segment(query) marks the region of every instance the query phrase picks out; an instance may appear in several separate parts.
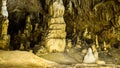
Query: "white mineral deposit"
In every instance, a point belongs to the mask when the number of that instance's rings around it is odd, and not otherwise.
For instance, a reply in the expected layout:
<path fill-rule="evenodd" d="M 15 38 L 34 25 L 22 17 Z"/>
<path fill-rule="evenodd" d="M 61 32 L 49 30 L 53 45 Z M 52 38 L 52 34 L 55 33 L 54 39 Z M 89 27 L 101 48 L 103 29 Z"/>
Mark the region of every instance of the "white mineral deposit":
<path fill-rule="evenodd" d="M 95 63 L 96 62 L 96 58 L 94 56 L 92 52 L 92 50 L 93 49 L 89 48 L 87 53 L 84 58 L 83 63 Z"/>
<path fill-rule="evenodd" d="M 2 8 L 1 12 L 4 17 L 8 17 L 8 13 L 6 3 L 7 0 L 2 0 Z"/>

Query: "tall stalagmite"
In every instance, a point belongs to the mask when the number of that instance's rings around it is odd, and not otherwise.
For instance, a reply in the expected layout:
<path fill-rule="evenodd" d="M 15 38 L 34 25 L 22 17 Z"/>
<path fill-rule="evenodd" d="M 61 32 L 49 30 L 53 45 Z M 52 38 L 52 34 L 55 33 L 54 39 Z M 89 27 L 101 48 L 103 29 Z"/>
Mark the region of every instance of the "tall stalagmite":
<path fill-rule="evenodd" d="M 62 0 L 57 0 L 51 4 L 49 8 L 49 14 L 48 27 L 49 29 L 48 34 L 46 38 L 46 42 L 45 45 L 47 48 L 49 52 L 57 51 L 58 52 L 63 52 L 66 44 L 66 38 L 65 40 L 66 36 L 66 32 L 65 31 L 66 25 L 63 17 L 65 8 L 63 4 Z"/>
<path fill-rule="evenodd" d="M 10 41 L 10 36 L 8 34 L 8 28 L 9 22 L 8 17 L 8 13 L 6 4 L 7 0 L 2 0 L 2 8 L 1 13 L 3 17 L 1 18 L 3 18 L 0 26 L 1 31 L 0 34 L 0 48 L 6 49 L 6 47 L 7 49 Z"/>

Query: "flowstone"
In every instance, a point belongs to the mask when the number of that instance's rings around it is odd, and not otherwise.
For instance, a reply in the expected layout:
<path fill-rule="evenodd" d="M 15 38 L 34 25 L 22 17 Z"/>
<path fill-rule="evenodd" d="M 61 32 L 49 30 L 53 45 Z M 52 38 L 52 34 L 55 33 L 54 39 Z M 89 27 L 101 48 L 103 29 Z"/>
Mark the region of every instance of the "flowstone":
<path fill-rule="evenodd" d="M 92 52 L 92 50 L 93 49 L 89 48 L 87 53 L 84 58 L 83 63 L 95 63 L 96 62 L 96 58 L 94 56 Z"/>
<path fill-rule="evenodd" d="M 7 5 L 7 0 L 2 0 L 2 8 L 1 12 L 3 16 L 4 17 L 8 17 L 8 13 L 6 3 Z"/>
<path fill-rule="evenodd" d="M 65 8 L 63 5 L 63 4 L 62 0 L 57 0 L 51 4 L 49 10 L 49 17 L 50 15 L 48 22 L 48 29 L 49 29 L 45 42 L 45 46 L 48 50 L 50 52 L 54 52 L 55 51 L 59 52 L 63 52 L 65 48 L 66 42 L 66 38 L 65 40 L 66 36 L 66 32 L 65 31 L 66 25 L 63 17 Z"/>

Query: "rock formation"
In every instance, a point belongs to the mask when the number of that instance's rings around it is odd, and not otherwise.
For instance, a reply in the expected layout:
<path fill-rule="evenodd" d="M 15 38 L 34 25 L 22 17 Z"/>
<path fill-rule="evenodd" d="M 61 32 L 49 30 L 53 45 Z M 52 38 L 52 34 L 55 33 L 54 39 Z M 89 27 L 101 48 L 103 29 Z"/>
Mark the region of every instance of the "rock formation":
<path fill-rule="evenodd" d="M 36 30 L 35 23 L 38 23 L 39 27 L 38 29 L 42 28 L 43 30 L 43 32 L 48 28 L 49 30 L 49 35 L 51 35 L 52 29 L 49 28 L 54 28 L 56 29 L 54 26 L 58 25 L 58 22 L 57 23 L 57 24 L 51 25 L 51 23 L 55 23 L 57 20 L 62 24 L 56 27 L 58 28 L 61 27 L 62 27 L 63 31 L 65 28 L 64 29 L 65 24 L 63 24 L 62 23 L 65 19 L 66 26 L 67 24 L 66 29 L 67 35 L 66 35 L 68 39 L 72 39 L 72 43 L 76 43 L 76 41 L 74 41 L 78 35 L 80 39 L 86 38 L 85 39 L 84 41 L 91 39 L 89 40 L 95 41 L 95 38 L 93 38 L 93 35 L 97 35 L 98 36 L 98 40 L 99 45 L 101 45 L 99 42 L 107 41 L 105 42 L 107 43 L 111 43 L 112 47 L 115 43 L 116 45 L 116 37 L 118 42 L 120 41 L 119 24 L 119 15 L 120 17 L 119 8 L 119 1 L 117 0 L 106 0 L 108 1 L 101 0 L 61 0 L 60 3 L 63 4 L 62 6 L 63 7 L 58 7 L 61 6 L 61 5 L 55 0 L 30 0 L 29 2 L 25 0 L 12 0 L 14 1 L 8 0 L 7 7 L 5 6 L 3 6 L 2 8 L 2 0 L 0 4 L 1 9 L 0 10 L 3 9 L 2 14 L 7 17 L 8 16 L 6 10 L 8 7 L 9 16 L 9 28 L 8 32 L 11 36 L 11 40 L 17 39 L 15 37 L 18 33 L 19 29 L 20 30 L 22 34 L 27 23 L 25 22 L 27 14 L 32 14 L 32 21 L 33 31 Z M 85 37 L 82 36 L 84 31 L 86 32 L 85 28 L 88 32 Z M 111 29 L 112 27 L 115 28 L 115 32 L 116 33 L 112 34 Z M 46 15 L 49 15 L 49 22 L 52 22 L 47 24 L 46 23 L 48 16 Z M 43 35 L 39 35 L 42 34 L 44 35 L 45 34 L 41 32 L 38 32 L 41 34 L 38 34 L 41 38 L 42 36 Z M 14 45 L 15 41 L 11 41 L 11 45 Z M 59 10 L 59 9 L 63 9 L 64 7 L 64 10 L 59 11 L 61 12 L 55 12 Z M 42 41 L 40 40 L 42 39 L 36 39 L 40 41 L 34 44 L 37 44 Z M 74 28 L 76 31 L 75 35 L 74 33 Z M 62 17 L 64 13 L 64 20 Z M 52 6 L 55 5 L 55 7 L 49 7 Z M 90 31 L 93 34 L 89 34 Z M 5 0 L 3 0 L 3 2 L 7 1 Z M 35 33 L 32 33 L 32 37 L 33 35 Z M 90 44 L 92 43 L 94 42 L 90 42 Z M 7 4 L 5 3 L 4 3 L 4 5 Z M 3 13 L 3 11 L 4 11 L 6 12 Z M 46 29 L 44 29 L 45 26 Z M 51 2 L 54 1 L 53 3 Z M 87 24 L 87 29 L 86 27 Z M 47 28 L 46 26 L 48 26 Z M 62 37 L 62 34 L 61 35 Z M 63 1 L 63 3 L 62 2 Z"/>
<path fill-rule="evenodd" d="M 96 35 L 95 43 L 97 48 L 99 48 L 98 36 Z"/>
<path fill-rule="evenodd" d="M 8 18 L 7 20 L 6 18 L 4 21 L 3 19 L 2 26 L 2 33 L 1 34 L 2 36 L 7 35 L 8 31 L 7 33 L 9 22 Z"/>
<path fill-rule="evenodd" d="M 95 63 L 96 62 L 96 58 L 94 56 L 92 52 L 92 50 L 93 49 L 89 48 L 87 53 L 84 58 L 83 63 Z"/>
<path fill-rule="evenodd" d="M 9 46 L 8 46 L 10 42 L 10 36 L 8 34 L 8 28 L 9 22 L 8 17 L 8 13 L 6 4 L 7 0 L 2 0 L 2 8 L 1 13 L 3 17 L 2 16 L 2 21 L 0 26 L 1 30 L 0 35 L 0 48 L 7 49 L 8 49 Z"/>
<path fill-rule="evenodd" d="M 48 28 L 49 32 L 48 30 L 48 36 L 47 34 L 45 45 L 47 48 L 49 52 L 58 51 L 59 52 L 63 52 L 66 44 L 66 38 L 65 40 L 66 36 L 66 32 L 65 31 L 66 25 L 63 17 L 65 8 L 64 7 L 62 0 L 57 0 L 51 4 L 49 10 L 49 17 L 48 24 Z"/>
<path fill-rule="evenodd" d="M 1 12 L 4 17 L 8 17 L 8 13 L 6 4 L 7 0 L 2 0 L 2 11 Z"/>
<path fill-rule="evenodd" d="M 99 59 L 98 52 L 96 50 L 94 53 L 94 57 L 96 58 L 97 61 Z"/>
<path fill-rule="evenodd" d="M 31 20 L 30 15 L 28 15 L 26 20 L 26 24 L 24 32 L 28 38 L 29 36 L 30 38 L 30 35 L 32 31 L 32 25 L 30 20 L 30 18 Z"/>

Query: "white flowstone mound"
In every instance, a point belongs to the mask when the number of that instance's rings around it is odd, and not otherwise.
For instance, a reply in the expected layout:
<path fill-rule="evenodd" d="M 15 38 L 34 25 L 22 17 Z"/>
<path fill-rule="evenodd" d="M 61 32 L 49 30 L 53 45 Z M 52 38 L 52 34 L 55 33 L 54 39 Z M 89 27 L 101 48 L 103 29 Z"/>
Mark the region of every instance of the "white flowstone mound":
<path fill-rule="evenodd" d="M 8 17 L 8 13 L 6 3 L 7 0 L 2 0 L 2 8 L 1 12 L 4 17 Z"/>
<path fill-rule="evenodd" d="M 92 52 L 92 50 L 93 49 L 89 48 L 87 53 L 84 58 L 83 63 L 95 63 L 96 62 L 96 58 L 94 56 Z"/>

